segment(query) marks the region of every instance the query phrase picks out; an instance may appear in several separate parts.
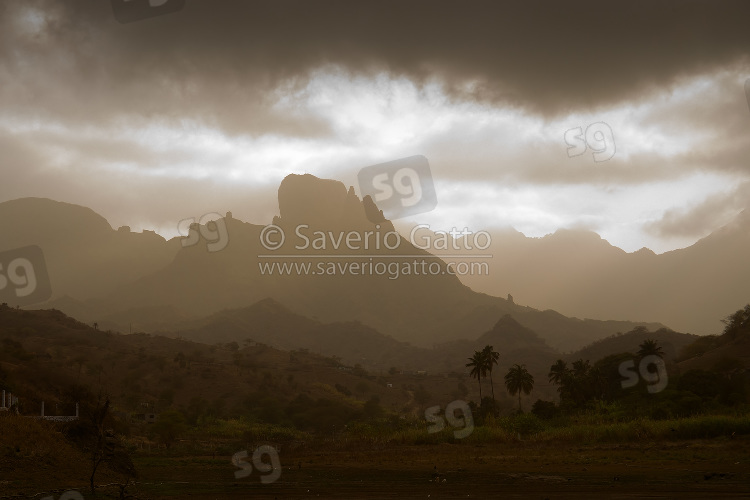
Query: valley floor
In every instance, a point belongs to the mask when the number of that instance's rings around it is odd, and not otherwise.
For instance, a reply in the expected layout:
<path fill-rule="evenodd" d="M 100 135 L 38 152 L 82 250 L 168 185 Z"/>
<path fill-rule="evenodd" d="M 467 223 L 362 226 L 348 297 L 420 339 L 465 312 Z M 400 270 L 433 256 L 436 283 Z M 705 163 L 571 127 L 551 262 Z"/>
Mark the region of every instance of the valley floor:
<path fill-rule="evenodd" d="M 521 443 L 498 445 L 445 444 L 428 446 L 399 446 L 357 451 L 340 451 L 333 449 L 302 450 L 281 454 L 282 472 L 280 478 L 271 484 L 261 484 L 258 471 L 236 480 L 230 456 L 136 456 L 135 461 L 140 474 L 138 485 L 128 489 L 139 498 L 181 498 L 204 499 L 235 498 L 299 499 L 320 498 L 361 499 L 427 498 L 432 499 L 500 498 L 561 499 L 598 498 L 629 499 L 634 498 L 667 499 L 750 498 L 750 439 L 740 438 L 733 440 L 709 440 L 663 443 L 645 442 L 616 445 L 585 445 Z M 14 473 L 12 494 L 40 491 L 42 484 L 52 487 L 45 479 L 45 471 L 24 470 Z M 435 464 L 446 481 L 438 483 L 430 481 Z"/>

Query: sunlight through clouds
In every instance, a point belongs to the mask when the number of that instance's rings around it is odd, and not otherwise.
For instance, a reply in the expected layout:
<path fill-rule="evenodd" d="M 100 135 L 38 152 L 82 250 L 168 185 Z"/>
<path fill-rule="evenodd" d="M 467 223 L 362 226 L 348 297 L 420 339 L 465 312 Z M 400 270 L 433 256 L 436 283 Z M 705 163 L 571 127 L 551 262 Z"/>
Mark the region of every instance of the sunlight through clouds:
<path fill-rule="evenodd" d="M 65 123 L 3 117 L 0 127 L 16 134 L 37 138 L 53 169 L 68 169 L 88 164 L 123 175 L 145 179 L 189 179 L 237 190 L 245 188 L 275 190 L 282 179 L 290 173 L 310 173 L 356 186 L 356 172 L 364 166 L 422 153 L 429 159 L 438 191 L 438 208 L 413 220 L 479 228 L 510 225 L 528 236 L 541 236 L 565 227 L 585 227 L 598 232 L 612 243 L 631 252 L 646 245 L 658 252 L 693 243 L 689 238 L 660 238 L 644 231 L 642 226 L 670 210 L 730 189 L 737 178 L 678 163 L 683 157 L 722 131 L 696 122 L 686 130 L 670 121 L 674 109 L 682 109 L 702 100 L 715 98 L 716 80 L 706 75 L 682 82 L 679 86 L 650 95 L 649 99 L 548 119 L 518 109 L 453 99 L 437 81 L 419 85 L 405 78 L 383 73 L 370 76 L 354 75 L 335 65 L 319 68 L 305 85 L 282 85 L 273 95 L 272 110 L 294 116 L 313 116 L 330 126 L 332 134 L 309 137 L 271 133 L 230 133 L 197 118 L 142 120 L 123 116 L 111 127 L 68 127 Z M 567 129 L 604 122 L 612 128 L 617 153 L 608 161 L 595 163 L 590 151 L 570 159 L 564 137 Z"/>

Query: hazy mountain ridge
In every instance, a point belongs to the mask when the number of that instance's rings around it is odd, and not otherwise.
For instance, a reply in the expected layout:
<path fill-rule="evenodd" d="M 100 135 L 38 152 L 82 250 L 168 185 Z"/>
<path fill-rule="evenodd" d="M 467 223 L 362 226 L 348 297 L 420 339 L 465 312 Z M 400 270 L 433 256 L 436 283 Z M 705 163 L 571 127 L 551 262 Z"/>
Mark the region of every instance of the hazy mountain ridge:
<path fill-rule="evenodd" d="M 260 342 L 282 350 L 306 349 L 326 356 L 334 356 L 351 365 L 360 364 L 367 369 L 377 372 L 386 372 L 392 367 L 411 371 L 444 372 L 464 372 L 465 357 L 487 345 L 494 345 L 501 354 L 501 362 L 524 362 L 535 368 L 546 369 L 560 354 L 534 332 L 507 315 L 498 320 L 491 329 L 471 340 L 456 340 L 437 345 L 433 348 L 418 347 L 383 334 L 359 322 L 344 322 L 324 323 L 295 313 L 272 299 L 266 299 L 246 308 L 222 311 L 194 322 L 194 326 L 173 331 L 156 333 L 209 344 L 252 341 Z"/>
<path fill-rule="evenodd" d="M 539 380 L 544 380 L 551 364 L 562 355 L 558 351 L 550 346 L 532 330 L 526 327 L 510 315 L 504 315 L 487 331 L 473 340 L 458 340 L 441 344 L 435 347 L 436 354 L 441 357 L 446 368 L 450 365 L 452 370 L 462 371 L 469 356 L 475 351 L 483 349 L 487 345 L 491 345 L 499 354 L 498 366 L 505 367 L 517 363 L 526 365 L 530 372 Z"/>
<path fill-rule="evenodd" d="M 284 350 L 305 349 L 328 356 L 334 356 L 351 365 L 359 363 L 368 369 L 386 371 L 393 366 L 424 369 L 427 351 L 394 339 L 358 322 L 344 322 L 324 323 L 295 313 L 272 299 L 265 299 L 246 308 L 222 311 L 194 322 L 194 326 L 170 332 L 157 332 L 167 335 L 209 344 L 235 342 L 241 343 L 251 340 Z"/>
<path fill-rule="evenodd" d="M 541 238 L 528 238 L 515 231 L 492 231 L 492 246 L 486 251 L 494 253 L 491 276 L 466 276 L 461 279 L 475 290 L 500 296 L 510 294 L 523 303 L 542 304 L 566 315 L 599 319 L 616 318 L 637 318 L 648 321 L 658 321 L 678 330 L 699 334 L 718 333 L 721 329 L 720 319 L 747 302 L 750 292 L 750 267 L 745 264 L 750 251 L 750 214 L 746 209 L 730 223 L 686 248 L 657 255 L 647 248 L 630 253 L 613 246 L 594 232 L 579 230 L 561 230 Z"/>
<path fill-rule="evenodd" d="M 379 239 L 394 228 L 390 221 L 373 222 L 365 215 L 377 209 L 368 196 L 362 201 L 340 181 L 322 180 L 310 175 L 289 175 L 279 187 L 279 214 L 273 221 L 287 233 L 287 242 L 276 252 L 293 258 L 268 258 L 270 251 L 259 243 L 264 226 L 243 222 L 228 215 L 223 219 L 229 239 L 224 250 L 211 252 L 202 230 L 193 245 L 183 247 L 178 237 L 168 241 L 151 233 L 134 234 L 126 230 L 114 231 L 99 218 L 90 223 L 93 234 L 68 240 L 66 231 L 44 232 L 47 226 L 33 221 L 51 219 L 58 228 L 67 226 L 66 217 L 79 217 L 58 209 L 56 202 L 25 202 L 40 205 L 35 220 L 6 223 L 6 231 L 12 232 L 20 225 L 25 225 L 27 237 L 22 243 L 40 243 L 48 260 L 56 299 L 48 303 L 89 322 L 100 322 L 100 326 L 126 332 L 132 329 L 145 331 L 172 330 L 188 322 L 227 309 L 240 309 L 270 297 L 299 314 L 327 322 L 359 322 L 398 341 L 425 347 L 450 340 L 476 337 L 491 329 L 502 315 L 511 314 L 519 323 L 533 330 L 555 348 L 570 350 L 619 331 L 627 331 L 641 324 L 653 329 L 664 326 L 658 323 L 612 322 L 568 318 L 553 311 L 541 311 L 469 289 L 455 276 L 446 273 L 445 261 L 413 245 L 404 236 L 397 248 L 358 249 L 336 248 L 330 243 L 323 249 L 296 248 L 295 227 L 307 223 L 309 234 L 317 230 L 336 235 L 349 232 L 368 233 Z M 362 261 L 373 258 L 389 263 L 404 263 L 390 254 L 413 255 L 415 260 L 438 265 L 441 273 L 427 276 L 401 275 L 396 279 L 374 275 L 270 275 L 259 272 L 259 264 L 308 261 L 313 266 L 333 259 L 316 255 L 363 254 Z M 74 283 L 90 280 L 109 292 L 89 297 Z M 76 281 L 58 280 L 63 268 L 76 269 Z M 504 258 L 502 253 L 493 258 L 491 276 L 506 279 L 494 266 Z M 124 247 L 109 253 L 109 246 L 123 241 Z M 94 240 L 86 250 L 75 253 L 76 247 Z M 548 286 L 544 276 L 537 276 L 540 289 Z M 81 213 L 94 214 L 90 210 L 77 207 Z M 568 237 L 568 244 L 575 246 L 576 239 Z M 82 254 L 92 258 L 75 260 Z"/>
<path fill-rule="evenodd" d="M 54 297 L 69 296 L 77 300 L 100 297 L 111 293 L 118 287 L 131 282 L 135 279 L 150 274 L 167 265 L 180 250 L 180 242 L 175 239 L 168 241 L 151 230 L 138 233 L 130 232 L 128 228 L 114 230 L 104 218 L 89 208 L 42 198 L 23 198 L 0 203 L 0 252 L 29 245 L 39 245 L 43 250 L 53 288 Z"/>

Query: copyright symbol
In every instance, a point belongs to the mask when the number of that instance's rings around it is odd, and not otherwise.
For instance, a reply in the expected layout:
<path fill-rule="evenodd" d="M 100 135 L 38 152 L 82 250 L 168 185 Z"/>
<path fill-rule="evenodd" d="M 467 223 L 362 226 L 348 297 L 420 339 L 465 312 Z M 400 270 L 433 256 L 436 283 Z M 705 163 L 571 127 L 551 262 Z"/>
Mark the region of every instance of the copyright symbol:
<path fill-rule="evenodd" d="M 285 243 L 285 233 L 279 226 L 273 225 L 268 225 L 261 230 L 260 237 L 260 241 L 264 248 L 272 251 L 277 250 Z M 274 235 L 279 235 L 278 240 L 275 239 Z"/>

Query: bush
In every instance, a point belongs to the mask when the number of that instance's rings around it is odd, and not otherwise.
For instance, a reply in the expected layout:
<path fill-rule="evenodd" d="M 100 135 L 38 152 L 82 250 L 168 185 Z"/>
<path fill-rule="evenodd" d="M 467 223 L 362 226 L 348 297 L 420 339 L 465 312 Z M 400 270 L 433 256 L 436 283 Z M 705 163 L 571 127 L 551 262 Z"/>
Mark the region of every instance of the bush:
<path fill-rule="evenodd" d="M 544 428 L 543 424 L 536 415 L 527 413 L 525 414 L 518 414 L 511 417 L 501 424 L 502 427 L 515 436 L 520 434 L 522 436 L 531 436 L 540 433 Z"/>
<path fill-rule="evenodd" d="M 722 387 L 725 383 L 725 379 L 720 374 L 694 369 L 687 372 L 680 377 L 677 385 L 680 390 L 689 391 L 704 399 L 711 399 L 719 395 Z"/>
<path fill-rule="evenodd" d="M 541 419 L 545 420 L 549 420 L 554 418 L 558 416 L 560 412 L 558 407 L 551 401 L 546 401 L 538 399 L 533 405 L 531 410 L 534 415 Z"/>
<path fill-rule="evenodd" d="M 336 390 L 343 394 L 347 396 L 351 396 L 352 392 L 346 387 L 342 385 L 337 383 L 335 386 Z"/>

